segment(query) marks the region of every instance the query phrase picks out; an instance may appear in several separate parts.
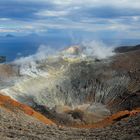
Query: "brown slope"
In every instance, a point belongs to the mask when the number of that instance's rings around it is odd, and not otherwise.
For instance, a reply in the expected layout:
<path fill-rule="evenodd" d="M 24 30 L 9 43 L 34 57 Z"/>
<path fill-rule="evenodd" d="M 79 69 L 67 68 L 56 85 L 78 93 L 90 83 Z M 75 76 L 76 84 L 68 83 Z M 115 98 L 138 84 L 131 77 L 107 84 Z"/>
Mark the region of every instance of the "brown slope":
<path fill-rule="evenodd" d="M 7 96 L 5 96 L 1 94 L 0 95 L 0 109 L 1 107 L 6 109 L 15 113 L 19 113 L 22 112 L 33 117 L 46 124 L 53 125 L 55 124 L 50 120 L 46 118 L 46 117 L 35 111 L 31 108 L 28 106 L 24 104 L 22 104 L 14 100 Z"/>

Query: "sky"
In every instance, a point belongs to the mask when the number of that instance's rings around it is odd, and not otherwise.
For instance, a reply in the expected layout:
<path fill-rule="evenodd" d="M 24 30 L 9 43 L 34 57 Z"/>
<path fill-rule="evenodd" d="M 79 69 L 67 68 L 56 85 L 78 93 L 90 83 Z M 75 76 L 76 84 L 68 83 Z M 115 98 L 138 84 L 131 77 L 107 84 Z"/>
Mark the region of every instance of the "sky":
<path fill-rule="evenodd" d="M 82 34 L 95 38 L 104 38 L 127 39 L 140 39 L 140 0 L 0 0 L 0 35 L 7 34 L 21 35 L 34 34 L 46 35 L 49 34 L 61 36 L 65 36 L 65 34 L 69 34 L 72 38 L 75 33 L 78 37 Z"/>

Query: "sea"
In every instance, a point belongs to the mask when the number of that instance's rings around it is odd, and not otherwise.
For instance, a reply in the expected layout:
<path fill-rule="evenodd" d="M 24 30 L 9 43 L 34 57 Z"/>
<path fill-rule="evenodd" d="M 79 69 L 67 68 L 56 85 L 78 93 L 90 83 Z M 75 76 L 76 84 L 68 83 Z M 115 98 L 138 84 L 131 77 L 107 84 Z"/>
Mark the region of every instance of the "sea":
<path fill-rule="evenodd" d="M 54 49 L 62 49 L 66 47 L 68 47 L 72 45 L 76 45 L 81 43 L 80 41 L 75 43 L 75 42 L 72 41 L 71 38 L 63 37 L 50 37 L 34 35 L 31 35 L 27 36 L 0 36 L 0 56 L 4 56 L 6 57 L 6 61 L 7 63 L 15 60 L 21 57 L 25 57 L 30 55 L 36 53 L 36 52 L 40 45 L 44 45 L 50 47 L 51 47 Z M 140 44 L 140 40 L 136 39 L 115 40 L 109 39 L 102 39 L 102 43 L 103 42 L 109 45 L 113 45 L 113 44 L 117 46 L 123 46 L 135 45 Z"/>

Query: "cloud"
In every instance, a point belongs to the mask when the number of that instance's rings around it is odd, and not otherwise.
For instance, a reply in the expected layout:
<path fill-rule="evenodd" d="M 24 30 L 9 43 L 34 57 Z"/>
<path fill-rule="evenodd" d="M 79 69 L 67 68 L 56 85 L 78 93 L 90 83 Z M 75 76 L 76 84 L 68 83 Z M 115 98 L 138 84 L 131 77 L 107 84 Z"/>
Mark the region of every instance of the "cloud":
<path fill-rule="evenodd" d="M 69 14 L 69 12 L 67 11 L 58 11 L 46 10 L 42 10 L 44 11 L 40 11 L 36 13 L 35 14 L 35 15 L 40 16 L 54 17 L 65 16 Z"/>
<path fill-rule="evenodd" d="M 104 34 L 105 31 L 109 31 L 112 36 L 112 32 L 117 32 L 113 34 L 120 36 L 120 34 L 125 34 L 126 30 L 130 32 L 134 29 L 136 33 L 136 38 L 140 32 L 140 24 L 139 26 L 140 18 L 140 0 L 105 0 L 107 1 L 99 0 L 64 0 L 23 0 L 25 1 L 17 0 L 7 0 L 5 1 L 0 1 L 0 28 L 2 25 L 1 33 L 2 29 L 6 32 L 14 30 L 17 32 L 31 33 L 32 32 L 46 32 L 47 30 L 56 29 L 75 30 L 75 31 L 79 30 L 83 31 L 90 32 L 97 34 L 101 32 Z"/>
<path fill-rule="evenodd" d="M 0 33 L 13 33 L 17 32 L 17 30 L 11 29 L 0 29 Z"/>
<path fill-rule="evenodd" d="M 0 18 L 0 21 L 8 21 L 12 19 L 9 18 Z"/>
<path fill-rule="evenodd" d="M 111 6 L 116 7 L 120 7 L 135 8 L 139 8 L 140 4 L 140 1 L 138 0 L 116 0 L 118 1 L 114 0 L 105 0 L 107 1 L 99 0 L 86 0 L 86 2 L 81 0 L 69 0 L 65 1 L 61 0 L 54 0 L 50 2 L 52 2 L 52 3 L 57 5 L 64 6 L 68 6 L 77 5 L 81 6 L 96 7 L 109 6 L 113 7 Z"/>
<path fill-rule="evenodd" d="M 51 5 L 63 7 L 71 7 L 75 6 L 82 7 L 105 7 L 103 6 L 112 7 L 116 7 L 121 8 L 119 7 L 131 8 L 135 8 L 139 9 L 140 3 L 140 1 L 138 0 L 116 0 L 118 1 L 114 0 L 104 0 L 106 1 L 100 0 L 85 0 L 87 1 L 81 0 L 23 0 L 25 1 L 19 0 L 6 0 L 6 3 L 14 3 L 14 2 L 18 4 L 22 4 L 25 3 L 35 5 L 35 4 L 40 5 L 46 5 L 44 6 L 49 5 L 49 6 Z M 5 1 L 4 1 L 0 3 L 5 3 Z"/>

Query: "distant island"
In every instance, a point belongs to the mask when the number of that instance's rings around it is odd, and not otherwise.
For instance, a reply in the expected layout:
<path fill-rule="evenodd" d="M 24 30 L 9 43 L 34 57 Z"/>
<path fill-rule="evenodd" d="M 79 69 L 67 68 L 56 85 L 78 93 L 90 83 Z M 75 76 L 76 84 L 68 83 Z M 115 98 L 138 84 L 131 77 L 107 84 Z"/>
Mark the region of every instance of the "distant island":
<path fill-rule="evenodd" d="M 2 63 L 6 62 L 6 56 L 0 56 L 0 63 Z"/>
<path fill-rule="evenodd" d="M 8 34 L 4 37 L 8 37 L 11 38 L 15 36 L 11 34 L 10 34 Z"/>

